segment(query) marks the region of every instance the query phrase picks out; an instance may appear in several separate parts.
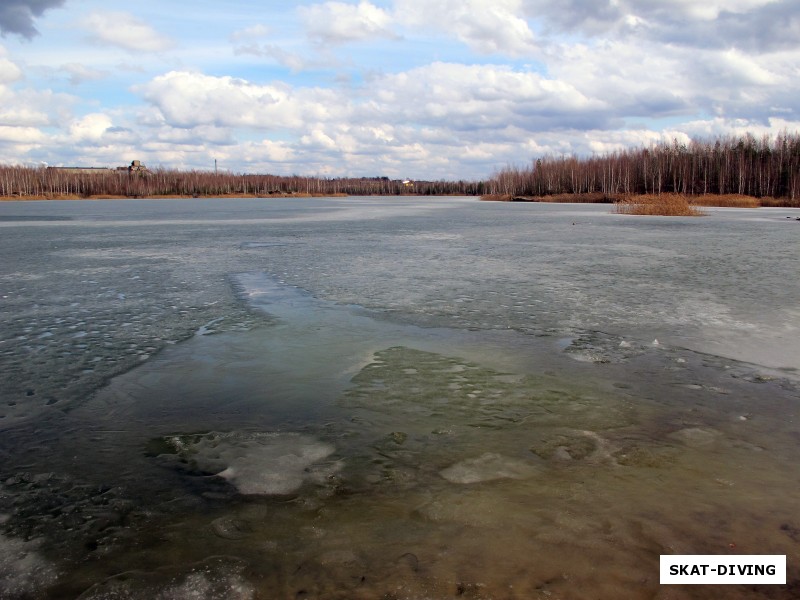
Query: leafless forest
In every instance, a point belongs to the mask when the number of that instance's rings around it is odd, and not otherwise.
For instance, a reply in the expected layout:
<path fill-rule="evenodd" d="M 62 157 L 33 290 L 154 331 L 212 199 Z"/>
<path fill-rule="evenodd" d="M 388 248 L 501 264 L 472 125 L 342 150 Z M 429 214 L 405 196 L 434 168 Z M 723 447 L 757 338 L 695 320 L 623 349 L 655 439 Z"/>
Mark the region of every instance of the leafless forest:
<path fill-rule="evenodd" d="M 678 194 L 701 198 L 751 197 L 761 199 L 760 204 L 800 206 L 800 134 L 783 133 L 758 139 L 751 135 L 721 138 L 711 141 L 693 141 L 688 144 L 664 143 L 646 148 L 630 149 L 584 158 L 572 156 L 547 156 L 536 159 L 527 167 L 506 166 L 486 181 L 400 181 L 386 177 L 334 178 L 182 171 L 159 168 L 140 171 L 93 169 L 34 168 L 14 166 L 0 166 L 0 198 L 78 198 L 105 197 L 318 195 L 481 195 L 499 198 L 527 197 L 553 201 L 611 202 L 630 195 Z"/>
<path fill-rule="evenodd" d="M 613 201 L 620 196 L 675 193 L 689 196 L 712 195 L 737 195 L 781 199 L 780 204 L 800 206 L 800 135 L 784 133 L 774 137 L 764 136 L 760 140 L 751 135 L 722 138 L 712 141 L 693 141 L 687 145 L 676 142 L 644 148 L 624 150 L 587 158 L 578 158 L 570 156 L 538 158 L 527 168 L 506 167 L 495 174 L 485 185 L 485 193 L 506 196 L 547 197 L 557 195 L 594 195 L 597 201 Z"/>
<path fill-rule="evenodd" d="M 474 195 L 482 193 L 482 184 L 473 182 L 427 181 L 406 182 L 385 177 L 361 178 L 330 178 L 244 174 L 158 169 L 131 172 L 99 169 L 93 171 L 76 169 L 9 167 L 0 166 L 0 197 L 68 198 L 119 197 L 200 196 L 337 195 Z"/>

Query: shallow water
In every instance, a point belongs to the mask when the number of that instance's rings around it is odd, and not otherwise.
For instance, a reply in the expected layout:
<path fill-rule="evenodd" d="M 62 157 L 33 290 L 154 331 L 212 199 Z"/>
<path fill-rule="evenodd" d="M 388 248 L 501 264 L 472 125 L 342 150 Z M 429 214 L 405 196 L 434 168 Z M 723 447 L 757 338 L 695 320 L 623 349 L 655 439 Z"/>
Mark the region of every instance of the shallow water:
<path fill-rule="evenodd" d="M 0 597 L 18 598 L 549 598 L 791 598 L 798 586 L 797 462 L 799 337 L 797 227 L 787 210 L 712 210 L 704 219 L 637 218 L 610 214 L 608 206 L 495 204 L 465 199 L 350 198 L 346 199 L 0 203 L 3 253 L 0 364 L 3 375 L 0 500 Z M 788 586 L 658 586 L 658 555 L 665 554 L 788 554 Z"/>

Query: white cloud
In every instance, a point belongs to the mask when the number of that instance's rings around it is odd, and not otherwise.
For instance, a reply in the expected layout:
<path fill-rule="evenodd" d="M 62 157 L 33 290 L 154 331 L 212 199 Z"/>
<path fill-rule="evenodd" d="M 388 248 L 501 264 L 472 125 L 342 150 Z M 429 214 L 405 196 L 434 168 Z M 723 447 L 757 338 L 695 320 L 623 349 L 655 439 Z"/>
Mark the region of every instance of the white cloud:
<path fill-rule="evenodd" d="M 280 65 L 287 68 L 296 73 L 308 69 L 318 69 L 331 68 L 339 63 L 334 57 L 323 52 L 316 57 L 310 58 L 297 53 L 289 52 L 278 46 L 273 44 L 260 44 L 252 42 L 250 43 L 237 45 L 234 49 L 234 54 L 239 55 L 249 55 L 271 59 L 271 60 Z"/>
<path fill-rule="evenodd" d="M 545 78 L 537 73 L 513 70 L 509 67 L 488 65 L 469 65 L 446 63 L 434 63 L 405 72 L 381 77 L 370 83 L 375 92 L 375 100 L 369 107 L 379 114 L 379 118 L 391 122 L 403 121 L 443 126 L 452 130 L 490 130 L 515 125 L 527 130 L 538 130 L 551 126 L 555 122 L 566 123 L 578 116 L 606 111 L 604 103 L 583 94 L 567 82 Z"/>
<path fill-rule="evenodd" d="M 158 52 L 168 49 L 173 46 L 173 42 L 165 36 L 159 33 L 150 25 L 139 19 L 132 14 L 123 12 L 94 12 L 87 17 L 86 26 L 93 40 L 105 44 L 119 47 L 130 52 Z"/>
<path fill-rule="evenodd" d="M 234 31 L 230 36 L 230 40 L 233 42 L 240 42 L 248 40 L 263 38 L 271 32 L 270 28 L 262 24 L 256 24 Z"/>
<path fill-rule="evenodd" d="M 239 79 L 186 72 L 169 72 L 136 89 L 155 109 L 142 122 L 162 133 L 146 135 L 177 144 L 193 139 L 216 152 L 227 140 L 203 139 L 199 128 L 209 128 L 218 132 L 245 129 L 264 132 L 280 130 L 291 136 L 283 142 L 265 140 L 261 145 L 243 141 L 223 149 L 227 160 L 237 157 L 255 169 L 269 148 L 270 156 L 290 156 L 284 164 L 270 164 L 271 172 L 298 171 L 298 165 L 307 165 L 299 172 L 346 174 L 394 173 L 403 176 L 453 177 L 465 164 L 479 170 L 482 163 L 493 162 L 492 153 L 500 153 L 502 164 L 532 151 L 531 137 L 557 124 L 582 127 L 587 115 L 607 111 L 607 105 L 580 92 L 571 84 L 503 66 L 435 63 L 404 72 L 374 77 L 361 88 L 334 90 L 273 84 L 259 84 Z M 486 165 L 472 177 L 485 176 L 490 169 Z M 175 129 L 186 131 L 183 137 L 175 135 Z"/>
<path fill-rule="evenodd" d="M 181 127 L 191 127 L 199 125 L 236 126 L 246 126 L 260 128 L 268 128 L 275 125 L 277 121 L 295 120 L 296 116 L 292 115 L 293 108 L 288 101 L 286 90 L 270 86 L 258 86 L 243 80 L 230 77 L 214 77 L 198 73 L 171 71 L 136 89 L 142 92 L 144 97 L 158 109 L 166 122 L 171 125 Z"/>
<path fill-rule="evenodd" d="M 0 46 L 0 85 L 12 83 L 23 78 L 23 73 L 19 67 L 7 57 L 7 50 L 2 46 Z"/>
<path fill-rule="evenodd" d="M 281 162 L 285 163 L 296 159 L 296 155 L 293 149 L 286 143 L 269 140 L 263 140 L 259 142 L 245 144 L 240 150 L 239 156 L 245 159 L 248 163 L 262 164 L 263 172 L 269 172 L 270 166 L 274 171 L 275 162 Z"/>
<path fill-rule="evenodd" d="M 31 87 L 20 88 L 17 82 L 23 79 L 21 70 L 5 56 L 6 50 L 0 45 L 0 161 L 16 164 L 28 163 L 28 152 L 47 152 L 51 137 L 41 128 L 48 127 L 57 127 L 68 121 L 73 106 L 76 100 L 74 96 L 56 93 L 48 89 L 38 89 Z"/>
<path fill-rule="evenodd" d="M 690 133 L 675 125 L 661 130 L 644 127 L 622 129 L 626 119 L 688 113 L 693 103 L 712 101 L 697 95 L 700 85 L 681 71 L 686 66 L 679 53 L 673 56 L 634 55 L 631 47 L 624 44 L 607 44 L 600 47 L 572 46 L 564 49 L 561 62 L 553 61 L 553 77 L 505 66 L 437 62 L 398 73 L 375 75 L 361 86 L 337 90 L 314 87 L 296 87 L 283 83 L 258 84 L 247 80 L 177 70 L 158 77 L 136 89 L 153 108 L 139 123 L 153 130 L 142 136 L 153 153 L 158 148 L 184 152 L 182 161 L 211 152 L 254 169 L 269 162 L 271 172 L 354 174 L 396 173 L 421 177 L 485 177 L 495 167 L 551 153 L 595 153 L 648 144 L 664 139 L 683 139 Z M 260 142 L 237 140 L 239 131 L 257 132 L 265 138 Z M 680 82 L 680 97 L 663 89 L 664 79 Z M 268 140 L 272 133 L 280 131 L 282 140 Z"/>
<path fill-rule="evenodd" d="M 713 0 L 706 2 L 691 0 L 617 0 L 599 2 L 595 0 L 523 0 L 526 14 L 541 24 L 542 30 L 554 36 L 564 33 L 572 37 L 579 36 L 608 41 L 640 41 L 695 48 L 727 48 L 734 47 L 758 52 L 768 49 L 796 47 L 800 31 L 800 4 L 795 0 Z"/>
<path fill-rule="evenodd" d="M 431 30 L 448 32 L 477 52 L 484 54 L 502 54 L 510 56 L 533 56 L 538 50 L 533 33 L 524 15 L 523 6 L 521 0 L 445 0 L 434 2 L 426 0 L 396 0 L 395 5 L 395 18 L 410 27 L 421 27 Z"/>
<path fill-rule="evenodd" d="M 44 142 L 45 137 L 39 129 L 32 127 L 25 127 L 0 125 L 0 142 L 12 142 L 26 145 Z"/>
<path fill-rule="evenodd" d="M 69 127 L 69 132 L 71 137 L 74 141 L 81 142 L 91 141 L 95 142 L 100 141 L 113 124 L 111 119 L 108 115 L 100 113 L 92 113 L 74 121 Z"/>
<path fill-rule="evenodd" d="M 296 91 L 284 84 L 258 85 L 245 80 L 229 77 L 217 77 L 191 72 L 172 71 L 136 88 L 159 112 L 167 124 L 179 127 L 193 127 L 199 125 L 210 125 L 226 127 L 248 127 L 256 129 L 299 129 L 318 121 L 324 121 L 341 112 L 341 98 L 332 90 L 317 88 L 306 88 Z"/>
<path fill-rule="evenodd" d="M 22 162 L 123 164 L 124 156 L 173 167 L 208 168 L 215 158 L 232 170 L 415 177 L 484 177 L 508 163 L 524 163 L 543 154 L 603 152 L 675 137 L 744 131 L 796 130 L 800 115 L 800 4 L 795 0 L 605 0 L 347 0 L 278 5 L 246 1 L 231 10 L 198 5 L 187 28 L 180 7 L 142 3 L 117 12 L 91 11 L 100 4 L 93 0 L 80 12 L 50 11 L 43 35 L 30 42 L 12 36 L 0 50 L 0 157 Z M 95 42 L 128 50 L 127 65 L 119 65 L 121 53 L 86 43 L 87 29 Z M 160 53 L 173 45 L 162 33 L 175 37 L 169 72 Z M 83 14 L 83 29 L 69 27 Z M 78 85 L 103 79 L 103 85 Z"/>
<path fill-rule="evenodd" d="M 150 122 L 188 129 L 204 126 L 290 131 L 296 135 L 298 147 L 342 153 L 370 153 L 377 149 L 408 147 L 417 141 L 413 133 L 425 128 L 450 130 L 441 138 L 453 144 L 458 132 L 478 137 L 488 131 L 514 126 L 520 131 L 542 131 L 556 122 L 580 124 L 590 114 L 608 111 L 606 104 L 582 93 L 569 83 L 545 78 L 535 73 L 516 71 L 508 67 L 436 63 L 401 73 L 379 76 L 357 91 L 299 88 L 275 84 L 261 85 L 239 79 L 186 72 L 169 72 L 136 89 L 158 111 L 159 119 Z M 404 128 L 405 135 L 398 135 L 397 127 Z"/>
<path fill-rule="evenodd" d="M 687 57 L 684 50 L 659 48 L 657 52 L 653 46 L 639 42 L 608 41 L 591 45 L 581 44 L 559 44 L 548 49 L 547 61 L 551 75 L 572 85 L 586 95 L 604 103 L 609 109 L 608 115 L 617 118 L 648 116 L 654 118 L 682 114 L 694 108 L 693 88 L 685 70 Z"/>
<path fill-rule="evenodd" d="M 786 82 L 786 77 L 782 74 L 773 72 L 758 59 L 735 49 L 729 49 L 713 55 L 711 67 L 721 74 L 721 78 L 727 79 L 736 85 L 744 85 L 767 86 L 776 85 Z"/>
<path fill-rule="evenodd" d="M 78 85 L 90 81 L 97 81 L 105 78 L 109 75 L 107 71 L 91 68 L 79 63 L 67 63 L 60 66 L 60 71 L 69 74 L 69 80 L 72 85 Z"/>
<path fill-rule="evenodd" d="M 734 135 L 741 136 L 750 133 L 758 138 L 764 135 L 772 135 L 782 131 L 796 132 L 800 131 L 800 120 L 788 120 L 780 118 L 770 118 L 765 121 L 749 119 L 729 119 L 718 117 L 716 118 L 689 121 L 681 126 L 681 130 L 692 138 L 711 139 L 722 136 Z"/>
<path fill-rule="evenodd" d="M 47 125 L 49 120 L 47 115 L 44 113 L 26 106 L 4 106 L 0 108 L 0 125 L 11 127 L 22 127 L 27 128 L 32 126 L 35 127 Z"/>
<path fill-rule="evenodd" d="M 177 128 L 164 125 L 157 129 L 154 136 L 157 141 L 163 144 L 181 146 L 185 145 L 196 146 L 225 146 L 237 144 L 236 139 L 229 128 L 202 125 L 194 127 L 190 129 L 182 128 Z"/>
<path fill-rule="evenodd" d="M 310 135 L 305 135 L 300 138 L 300 145 L 311 147 L 316 147 L 327 150 L 331 150 L 337 148 L 337 143 L 329 136 L 320 129 L 313 129 Z"/>
<path fill-rule="evenodd" d="M 332 1 L 300 8 L 300 13 L 305 23 L 310 37 L 323 43 L 342 43 L 380 37 L 395 37 L 390 29 L 391 17 L 389 13 L 367 1 L 363 0 L 356 5 Z"/>

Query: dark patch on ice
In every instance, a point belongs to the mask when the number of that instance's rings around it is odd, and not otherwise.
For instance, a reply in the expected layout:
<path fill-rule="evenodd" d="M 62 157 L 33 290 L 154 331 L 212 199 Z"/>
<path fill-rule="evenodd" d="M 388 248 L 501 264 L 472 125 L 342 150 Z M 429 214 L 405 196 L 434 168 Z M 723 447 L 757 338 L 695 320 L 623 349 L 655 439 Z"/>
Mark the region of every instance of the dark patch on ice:
<path fill-rule="evenodd" d="M 73 217 L 65 216 L 44 216 L 22 215 L 0 215 L 0 222 L 22 222 L 26 221 L 43 222 L 68 221 L 74 220 Z"/>

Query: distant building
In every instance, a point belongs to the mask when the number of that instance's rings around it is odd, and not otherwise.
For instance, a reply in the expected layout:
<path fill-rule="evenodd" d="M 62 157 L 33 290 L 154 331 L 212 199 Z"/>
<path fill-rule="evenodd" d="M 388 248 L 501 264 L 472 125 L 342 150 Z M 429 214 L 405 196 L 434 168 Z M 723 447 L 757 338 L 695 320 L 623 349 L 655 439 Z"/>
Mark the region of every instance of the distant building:
<path fill-rule="evenodd" d="M 90 175 L 97 174 L 104 174 L 122 171 L 142 173 L 147 171 L 147 167 L 138 160 L 133 160 L 129 166 L 123 166 L 115 168 L 105 167 L 79 167 L 75 166 L 65 167 L 56 167 L 48 166 L 46 170 L 72 174 L 86 174 Z"/>
<path fill-rule="evenodd" d="M 414 182 L 410 180 L 404 180 L 402 183 L 404 187 L 414 187 Z"/>
<path fill-rule="evenodd" d="M 115 170 L 111 168 L 101 167 L 56 167 L 48 166 L 46 170 L 65 173 L 76 174 L 100 174 L 114 172 Z"/>

